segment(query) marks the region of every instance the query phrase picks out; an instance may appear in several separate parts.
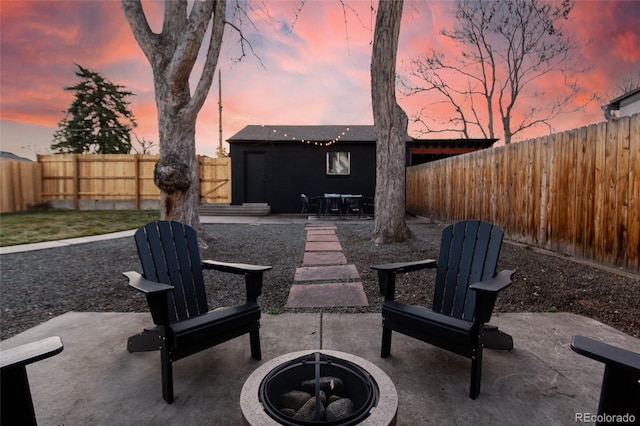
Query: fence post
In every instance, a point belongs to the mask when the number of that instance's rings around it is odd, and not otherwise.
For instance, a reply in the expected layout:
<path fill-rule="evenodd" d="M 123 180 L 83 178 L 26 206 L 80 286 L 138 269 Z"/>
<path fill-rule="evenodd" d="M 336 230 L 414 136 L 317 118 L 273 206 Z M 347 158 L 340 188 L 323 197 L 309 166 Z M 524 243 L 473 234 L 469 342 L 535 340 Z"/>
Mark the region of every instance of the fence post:
<path fill-rule="evenodd" d="M 79 202 L 80 180 L 80 176 L 79 178 L 80 173 L 79 166 L 80 168 L 78 154 L 73 154 L 73 193 L 74 209 L 79 211 Z"/>
<path fill-rule="evenodd" d="M 139 154 L 135 154 L 134 157 L 134 201 L 136 210 L 140 210 L 140 172 L 139 168 L 140 168 Z"/>
<path fill-rule="evenodd" d="M 200 205 L 203 196 L 202 191 L 202 187 L 201 178 L 202 174 L 201 172 L 202 162 L 201 158 L 203 158 L 199 155 L 196 155 L 196 176 L 198 200 L 198 205 Z"/>

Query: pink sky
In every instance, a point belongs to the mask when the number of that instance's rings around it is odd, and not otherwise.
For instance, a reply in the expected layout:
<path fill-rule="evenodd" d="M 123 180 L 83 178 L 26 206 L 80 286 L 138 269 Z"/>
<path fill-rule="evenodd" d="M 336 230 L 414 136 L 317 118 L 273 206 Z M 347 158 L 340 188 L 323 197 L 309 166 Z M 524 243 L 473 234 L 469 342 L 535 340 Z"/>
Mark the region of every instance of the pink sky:
<path fill-rule="evenodd" d="M 249 124 L 291 125 L 350 124 L 372 124 L 369 68 L 374 19 L 370 11 L 378 2 L 370 0 L 346 0 L 357 15 L 347 10 L 347 27 L 340 3 L 336 0 L 307 1 L 296 23 L 292 26 L 300 1 L 265 0 L 271 20 L 257 14 L 254 20 L 260 32 L 246 26 L 246 33 L 262 63 L 249 53 L 239 64 L 234 61 L 239 53 L 237 36 L 228 27 L 218 65 L 222 72 L 223 136 L 224 141 Z M 107 78 L 135 93 L 131 106 L 139 125 L 135 132 L 138 137 L 158 142 L 152 75 L 150 66 L 133 38 L 118 1 L 16 1 L 0 0 L 0 145 L 2 150 L 32 158 L 38 153 L 49 154 L 53 133 L 74 96 L 62 88 L 76 83 L 74 62 L 101 73 Z M 640 1 L 592 1 L 578 0 L 565 29 L 567 34 L 585 44 L 577 58 L 593 68 L 581 76 L 584 98 L 595 92 L 616 96 L 616 89 L 625 78 L 637 78 L 640 67 Z M 452 46 L 438 32 L 452 25 L 452 1 L 405 0 L 397 70 L 400 75 L 408 73 L 411 61 L 433 48 L 451 53 Z M 198 154 L 214 156 L 218 144 L 218 76 L 199 116 L 196 135 Z M 585 109 L 557 120 L 552 124 L 555 130 L 564 130 L 603 121 L 599 103 L 594 103 Z M 410 116 L 426 106 L 432 115 L 446 113 L 445 109 L 432 105 L 432 99 L 421 97 L 402 98 L 399 93 L 399 103 Z M 162 3 L 145 0 L 144 7 L 154 16 L 161 17 Z M 544 81 L 547 93 L 557 89 L 557 81 Z M 548 129 L 540 126 L 530 136 L 546 134 Z M 156 31 L 161 24 L 156 18 L 151 24 Z"/>

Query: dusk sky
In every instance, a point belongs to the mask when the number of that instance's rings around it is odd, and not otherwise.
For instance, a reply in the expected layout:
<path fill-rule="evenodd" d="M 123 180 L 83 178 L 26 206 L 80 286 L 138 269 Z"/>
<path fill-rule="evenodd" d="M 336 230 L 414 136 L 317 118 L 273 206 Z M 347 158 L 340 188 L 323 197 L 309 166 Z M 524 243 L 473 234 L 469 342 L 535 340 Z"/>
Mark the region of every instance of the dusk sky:
<path fill-rule="evenodd" d="M 347 24 L 338 0 L 308 0 L 295 20 L 301 1 L 265 0 L 270 19 L 258 11 L 251 15 L 257 29 L 246 25 L 245 32 L 260 60 L 250 52 L 238 63 L 239 47 L 237 35 L 227 26 L 218 68 L 222 71 L 223 139 L 227 139 L 247 125 L 350 125 L 373 124 L 370 88 L 370 60 L 375 18 L 370 9 L 377 6 L 376 0 L 347 0 Z M 129 99 L 139 127 L 133 132 L 138 136 L 158 143 L 157 122 L 150 65 L 134 39 L 117 0 L 72 1 L 0 1 L 0 150 L 35 159 L 36 154 L 51 153 L 52 136 L 74 96 L 62 88 L 77 83 L 74 62 L 99 73 L 137 95 Z M 600 92 L 607 101 L 620 94 L 619 88 L 624 79 L 640 79 L 640 1 L 594 1 L 578 0 L 564 28 L 565 33 L 580 43 L 579 66 L 593 67 L 580 75 L 581 99 Z M 397 69 L 399 75 L 407 75 L 412 60 L 423 56 L 433 48 L 453 55 L 454 46 L 439 34 L 441 29 L 453 26 L 453 1 L 405 0 Z M 217 74 L 207 101 L 199 115 L 196 136 L 198 154 L 213 156 L 218 145 L 218 78 Z M 553 130 L 560 131 L 603 121 L 602 102 L 595 102 L 578 112 L 563 116 L 553 122 Z M 402 97 L 398 92 L 399 103 L 410 116 L 425 107 L 431 115 L 446 114 L 444 108 L 425 96 Z M 153 29 L 159 31 L 161 24 L 162 2 L 143 1 Z M 547 94 L 557 92 L 559 80 L 541 80 L 539 90 Z M 547 127 L 538 127 L 527 136 L 548 134 Z M 408 132 L 415 137 L 417 129 L 413 124 Z M 545 102 L 545 94 L 530 101 Z"/>

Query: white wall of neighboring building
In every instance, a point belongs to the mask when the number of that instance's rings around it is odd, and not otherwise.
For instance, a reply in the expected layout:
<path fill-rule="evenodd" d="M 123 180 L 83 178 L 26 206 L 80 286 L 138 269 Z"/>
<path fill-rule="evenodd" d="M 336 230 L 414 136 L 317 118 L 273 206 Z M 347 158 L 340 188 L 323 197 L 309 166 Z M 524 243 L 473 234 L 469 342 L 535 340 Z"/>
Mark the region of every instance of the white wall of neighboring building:
<path fill-rule="evenodd" d="M 635 94 L 625 99 L 620 101 L 620 107 L 618 116 L 621 117 L 626 116 L 630 116 L 634 114 L 640 113 L 640 93 L 635 93 Z"/>

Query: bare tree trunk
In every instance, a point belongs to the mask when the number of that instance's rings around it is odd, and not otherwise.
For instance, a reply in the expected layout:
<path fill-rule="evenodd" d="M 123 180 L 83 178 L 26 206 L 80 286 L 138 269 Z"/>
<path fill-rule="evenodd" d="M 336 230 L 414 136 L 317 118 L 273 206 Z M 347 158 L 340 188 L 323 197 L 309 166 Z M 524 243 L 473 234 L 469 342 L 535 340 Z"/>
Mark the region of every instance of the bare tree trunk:
<path fill-rule="evenodd" d="M 372 51 L 371 76 L 372 102 L 374 121 L 374 126 L 377 139 L 376 152 L 376 181 L 374 229 L 372 239 L 377 245 L 404 240 L 408 233 L 405 217 L 405 170 L 406 164 L 405 155 L 408 120 L 407 116 L 397 103 L 395 91 L 396 75 L 396 58 L 403 4 L 403 0 L 395 1 L 379 0 Z"/>
<path fill-rule="evenodd" d="M 155 95 L 158 114 L 160 159 L 154 172 L 154 182 L 161 190 L 161 219 L 176 220 L 189 225 L 200 231 L 198 188 L 195 143 L 195 130 L 197 116 L 206 98 L 214 77 L 225 25 L 226 0 L 211 0 L 194 2 L 188 14 L 188 0 L 176 0 L 166 1 L 162 31 L 154 34 L 147 21 L 140 0 L 122 0 L 123 10 L 136 40 L 149 61 L 153 71 Z M 207 42 L 204 38 L 210 21 L 212 26 L 205 62 L 193 96 L 190 91 L 189 80 L 201 46 Z"/>
<path fill-rule="evenodd" d="M 159 122 L 159 128 L 162 140 L 171 141 L 171 143 L 160 144 L 160 157 L 154 172 L 154 182 L 161 190 L 161 220 L 174 220 L 188 224 L 198 230 L 199 224 L 197 170 L 197 164 L 195 148 L 195 121 L 186 121 L 179 115 L 168 115 L 168 119 Z"/>

